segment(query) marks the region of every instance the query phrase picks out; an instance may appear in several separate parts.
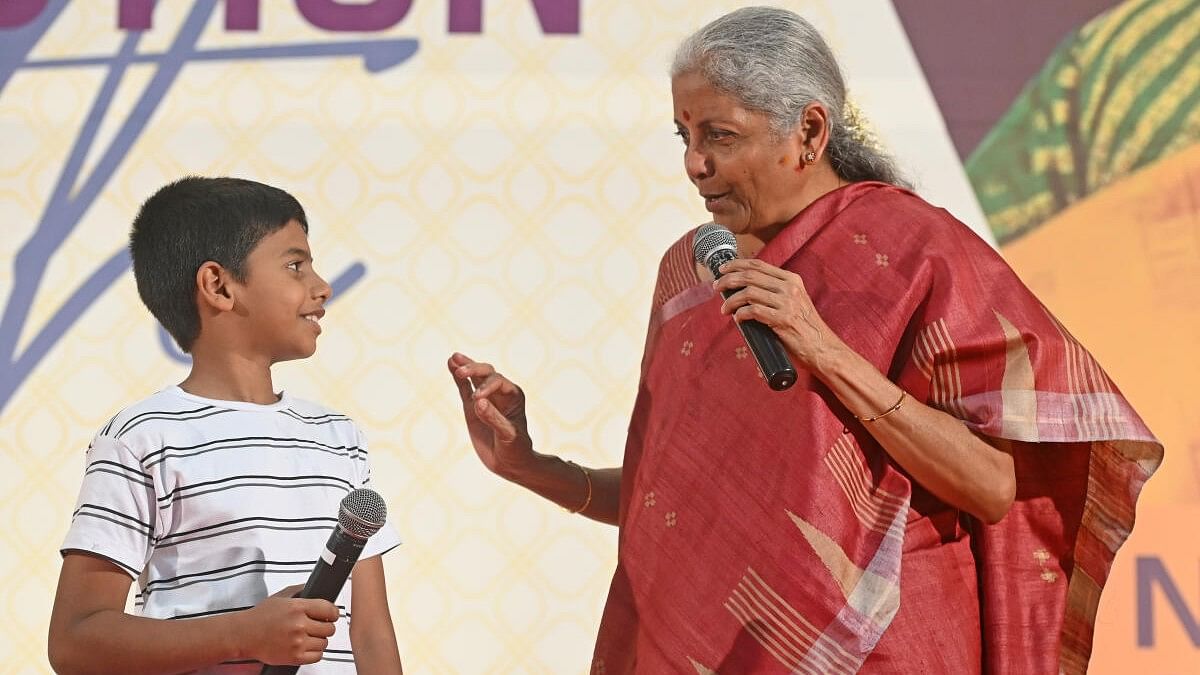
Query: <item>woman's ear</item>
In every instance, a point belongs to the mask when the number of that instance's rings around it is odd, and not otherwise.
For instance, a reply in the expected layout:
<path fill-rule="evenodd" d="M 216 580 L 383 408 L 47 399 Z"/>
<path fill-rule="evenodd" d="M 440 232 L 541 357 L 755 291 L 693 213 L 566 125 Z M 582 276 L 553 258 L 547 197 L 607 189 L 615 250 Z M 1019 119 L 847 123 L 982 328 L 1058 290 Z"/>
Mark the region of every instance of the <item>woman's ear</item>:
<path fill-rule="evenodd" d="M 802 114 L 798 127 L 805 154 L 811 152 L 815 157 L 812 163 L 821 159 L 824 155 L 830 133 L 828 110 L 819 102 L 813 102 L 806 106 Z"/>
<path fill-rule="evenodd" d="M 198 269 L 196 275 L 197 303 L 202 312 L 206 307 L 216 312 L 233 310 L 234 302 L 230 282 L 230 273 L 218 263 L 211 261 L 206 261 Z"/>

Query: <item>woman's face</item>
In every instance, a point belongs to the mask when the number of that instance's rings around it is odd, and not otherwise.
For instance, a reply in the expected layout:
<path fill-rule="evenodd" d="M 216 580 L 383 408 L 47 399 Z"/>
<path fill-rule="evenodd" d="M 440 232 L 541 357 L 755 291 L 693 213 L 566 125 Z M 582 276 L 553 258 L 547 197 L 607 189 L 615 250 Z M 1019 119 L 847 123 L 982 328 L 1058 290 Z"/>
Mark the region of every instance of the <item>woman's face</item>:
<path fill-rule="evenodd" d="M 800 193 L 803 146 L 797 133 L 779 137 L 772 131 L 768 118 L 762 113 L 746 109 L 735 98 L 713 88 L 701 74 L 687 73 L 675 78 L 672 83 L 675 122 L 678 135 L 683 139 L 685 169 L 692 183 L 696 186 L 715 222 L 728 228 L 735 233 L 750 233 L 766 230 L 787 223 L 800 209 L 795 204 Z"/>

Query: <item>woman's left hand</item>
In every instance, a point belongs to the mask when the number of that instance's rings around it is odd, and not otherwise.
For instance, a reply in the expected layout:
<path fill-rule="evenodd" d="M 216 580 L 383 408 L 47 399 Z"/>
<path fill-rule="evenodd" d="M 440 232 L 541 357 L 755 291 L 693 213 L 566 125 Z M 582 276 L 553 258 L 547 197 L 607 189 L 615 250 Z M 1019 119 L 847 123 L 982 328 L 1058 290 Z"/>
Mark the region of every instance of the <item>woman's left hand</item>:
<path fill-rule="evenodd" d="M 715 282 L 714 289 L 718 292 L 740 289 L 724 301 L 720 311 L 725 314 L 732 314 L 736 321 L 756 320 L 768 326 L 777 334 L 785 348 L 796 361 L 796 365 L 814 373 L 820 372 L 824 362 L 845 345 L 823 320 L 817 311 L 800 276 L 756 259 L 735 259 L 721 267 L 722 277 Z"/>
<path fill-rule="evenodd" d="M 722 313 L 733 314 L 737 321 L 756 320 L 773 329 L 799 368 L 803 367 L 826 384 L 848 410 L 860 415 L 873 415 L 893 404 L 900 391 L 868 361 L 856 353 L 820 318 L 800 276 L 755 259 L 736 259 L 722 267 L 722 277 L 714 284 L 717 292 L 740 289 L 723 302 Z M 910 398 L 899 412 L 864 427 L 911 477 L 939 498 L 990 523 L 999 522 L 1013 503 L 1016 486 L 1012 455 L 978 438 L 957 418 Z"/>

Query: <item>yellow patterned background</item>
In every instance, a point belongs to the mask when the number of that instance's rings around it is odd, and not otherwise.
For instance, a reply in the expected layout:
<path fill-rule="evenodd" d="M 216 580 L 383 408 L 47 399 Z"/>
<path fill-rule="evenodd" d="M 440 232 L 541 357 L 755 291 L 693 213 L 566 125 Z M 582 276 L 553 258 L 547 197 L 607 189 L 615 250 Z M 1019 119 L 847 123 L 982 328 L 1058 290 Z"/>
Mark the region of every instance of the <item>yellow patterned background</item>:
<path fill-rule="evenodd" d="M 447 32 L 447 0 L 417 0 L 399 25 L 367 37 L 418 38 L 421 46 L 412 60 L 374 74 L 352 57 L 188 64 L 103 192 L 49 264 L 18 351 L 99 263 L 120 246 L 140 202 L 159 186 L 184 174 L 239 175 L 274 184 L 295 193 L 308 211 L 317 266 L 329 279 L 359 261 L 367 275 L 332 304 L 316 356 L 277 368 L 276 385 L 355 416 L 370 438 L 376 481 L 406 544 L 386 557 L 390 599 L 404 662 L 412 673 L 585 673 L 615 557 L 615 530 L 574 517 L 488 475 L 470 450 L 444 362 L 453 349 L 494 362 L 526 388 L 537 448 L 596 466 L 619 464 L 636 382 L 655 267 L 663 249 L 706 215 L 682 171 L 666 73 L 671 50 L 686 33 L 742 3 L 723 0 L 583 0 L 580 35 L 545 35 L 529 0 L 485 1 L 484 29 L 478 36 Z M 44 359 L 0 414 L 0 585 L 6 618 L 0 636 L 0 673 L 46 673 L 45 634 L 59 563 L 58 546 L 68 524 L 88 440 L 117 409 L 183 377 L 186 368 L 166 356 L 127 273 L 93 305 Z M 930 200 L 946 207 L 981 232 L 982 218 L 890 2 L 779 2 L 802 12 L 824 30 L 847 67 L 852 93 Z M 0 97 L 0 260 L 11 261 L 31 235 L 107 70 L 97 67 L 18 71 Z M 127 33 L 117 29 L 115 2 L 71 2 L 29 58 L 111 56 Z M 227 32 L 220 3 L 199 40 L 203 48 L 333 41 L 363 36 L 314 29 L 288 2 L 270 0 L 256 32 Z M 86 177 L 156 70 L 149 63 L 135 66 L 123 80 L 84 171 Z M 161 1 L 138 51 L 162 51 L 173 40 L 192 2 Z M 7 302 L 15 268 L 0 265 L 0 301 Z"/>

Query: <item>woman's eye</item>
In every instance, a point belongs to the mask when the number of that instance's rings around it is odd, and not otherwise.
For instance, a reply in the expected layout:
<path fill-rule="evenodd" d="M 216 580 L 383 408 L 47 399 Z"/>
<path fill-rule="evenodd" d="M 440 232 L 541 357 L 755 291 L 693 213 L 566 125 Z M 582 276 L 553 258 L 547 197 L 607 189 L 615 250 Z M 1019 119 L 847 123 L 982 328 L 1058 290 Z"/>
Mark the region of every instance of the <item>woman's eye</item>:
<path fill-rule="evenodd" d="M 684 144 L 687 144 L 688 140 L 688 136 L 684 131 L 680 130 L 675 130 L 674 135 L 681 139 Z"/>
<path fill-rule="evenodd" d="M 302 263 L 301 261 L 296 261 L 288 264 L 287 268 L 293 271 L 299 272 L 301 267 Z"/>

